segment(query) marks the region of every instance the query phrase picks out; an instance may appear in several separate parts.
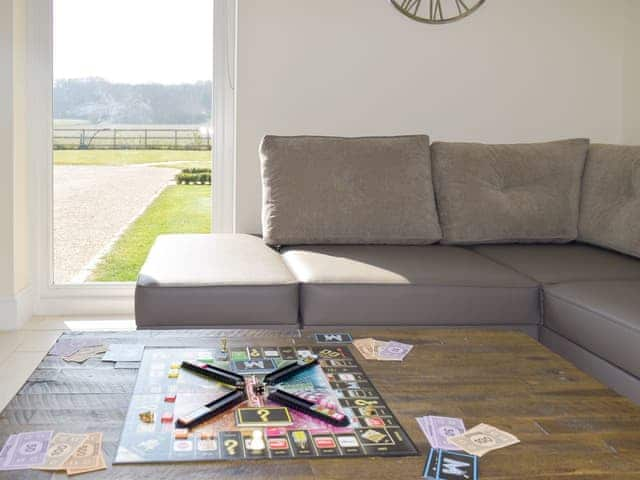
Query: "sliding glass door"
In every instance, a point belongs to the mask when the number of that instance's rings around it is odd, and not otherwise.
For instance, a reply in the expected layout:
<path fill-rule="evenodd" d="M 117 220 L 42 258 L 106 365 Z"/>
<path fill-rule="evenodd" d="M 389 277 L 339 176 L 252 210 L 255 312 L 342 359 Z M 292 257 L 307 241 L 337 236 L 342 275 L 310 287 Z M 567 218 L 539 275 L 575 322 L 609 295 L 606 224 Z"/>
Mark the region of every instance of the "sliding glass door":
<path fill-rule="evenodd" d="M 54 285 L 134 281 L 151 245 L 160 233 L 210 233 L 212 220 L 212 155 L 215 147 L 213 125 L 214 0 L 53 0 L 53 111 L 51 149 L 51 213 L 52 280 Z"/>

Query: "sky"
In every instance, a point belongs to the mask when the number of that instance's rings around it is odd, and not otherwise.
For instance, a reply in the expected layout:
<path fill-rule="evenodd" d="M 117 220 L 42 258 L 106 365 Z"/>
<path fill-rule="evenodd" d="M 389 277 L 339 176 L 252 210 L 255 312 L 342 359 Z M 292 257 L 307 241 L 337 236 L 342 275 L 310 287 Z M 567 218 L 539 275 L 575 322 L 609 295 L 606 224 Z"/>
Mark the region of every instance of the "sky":
<path fill-rule="evenodd" d="M 213 65 L 213 0 L 54 0 L 54 78 L 59 79 L 67 78 L 101 77 L 116 83 L 155 83 L 172 84 L 211 80 Z"/>

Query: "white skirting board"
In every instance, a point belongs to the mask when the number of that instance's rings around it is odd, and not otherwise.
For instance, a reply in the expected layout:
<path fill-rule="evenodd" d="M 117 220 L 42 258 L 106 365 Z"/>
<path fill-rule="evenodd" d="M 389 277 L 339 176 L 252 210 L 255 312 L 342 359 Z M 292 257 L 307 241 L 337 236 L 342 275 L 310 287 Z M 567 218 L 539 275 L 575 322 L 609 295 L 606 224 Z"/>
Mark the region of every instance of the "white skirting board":
<path fill-rule="evenodd" d="M 16 330 L 22 328 L 31 317 L 33 310 L 32 293 L 31 288 L 27 287 L 13 296 L 0 297 L 0 331 Z"/>

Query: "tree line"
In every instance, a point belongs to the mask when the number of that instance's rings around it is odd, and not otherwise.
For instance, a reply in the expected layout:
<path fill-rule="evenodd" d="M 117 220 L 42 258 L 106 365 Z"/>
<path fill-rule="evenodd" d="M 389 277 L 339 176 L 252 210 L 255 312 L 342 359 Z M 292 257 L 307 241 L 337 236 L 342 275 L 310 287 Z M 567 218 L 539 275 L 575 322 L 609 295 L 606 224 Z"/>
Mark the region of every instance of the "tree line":
<path fill-rule="evenodd" d="M 205 81 L 188 84 L 167 85 L 161 84 L 135 84 L 113 83 L 101 78 L 60 79 L 54 82 L 54 119 L 84 120 L 94 124 L 108 123 L 113 124 L 202 124 L 209 123 L 212 115 L 212 82 Z"/>

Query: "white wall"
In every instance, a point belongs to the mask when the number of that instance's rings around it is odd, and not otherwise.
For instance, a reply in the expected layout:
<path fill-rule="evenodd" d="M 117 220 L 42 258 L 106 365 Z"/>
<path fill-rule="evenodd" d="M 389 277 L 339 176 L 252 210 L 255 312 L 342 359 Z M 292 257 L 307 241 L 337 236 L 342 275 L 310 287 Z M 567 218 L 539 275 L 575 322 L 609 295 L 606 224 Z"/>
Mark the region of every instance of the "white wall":
<path fill-rule="evenodd" d="M 426 133 L 439 140 L 474 140 L 492 142 L 534 141 L 579 136 L 599 141 L 620 142 L 622 129 L 622 91 L 623 14 L 626 0 L 610 0 L 604 8 L 602 0 L 490 0 L 473 15 L 456 23 L 439 26 L 423 25 L 403 17 L 385 0 L 240 0 L 238 10 L 237 122 L 237 231 L 260 232 L 261 189 L 257 148 L 263 134 L 327 134 L 344 135 Z"/>
<path fill-rule="evenodd" d="M 13 105 L 13 7 L 12 3 L 3 0 L 0 4 L 0 303 L 3 298 L 14 295 L 14 277 L 13 258 L 14 250 L 13 227 Z"/>
<path fill-rule="evenodd" d="M 27 146 L 26 91 L 26 34 L 27 30 L 25 0 L 3 0 L 0 4 L 0 103 L 0 177 L 0 330 L 16 328 L 27 319 L 30 313 L 29 282 L 29 190 Z"/>
<path fill-rule="evenodd" d="M 26 92 L 26 40 L 27 29 L 26 16 L 26 0 L 14 0 L 13 61 L 13 83 L 14 105 L 13 109 L 14 127 L 14 202 L 13 206 L 14 222 L 14 287 L 16 292 L 20 292 L 28 286 L 29 280 L 29 192 L 27 145 Z"/>
<path fill-rule="evenodd" d="M 626 22 L 625 27 L 623 91 L 623 139 L 624 143 L 640 145 L 640 1 L 636 0 L 627 0 L 625 16 Z"/>

